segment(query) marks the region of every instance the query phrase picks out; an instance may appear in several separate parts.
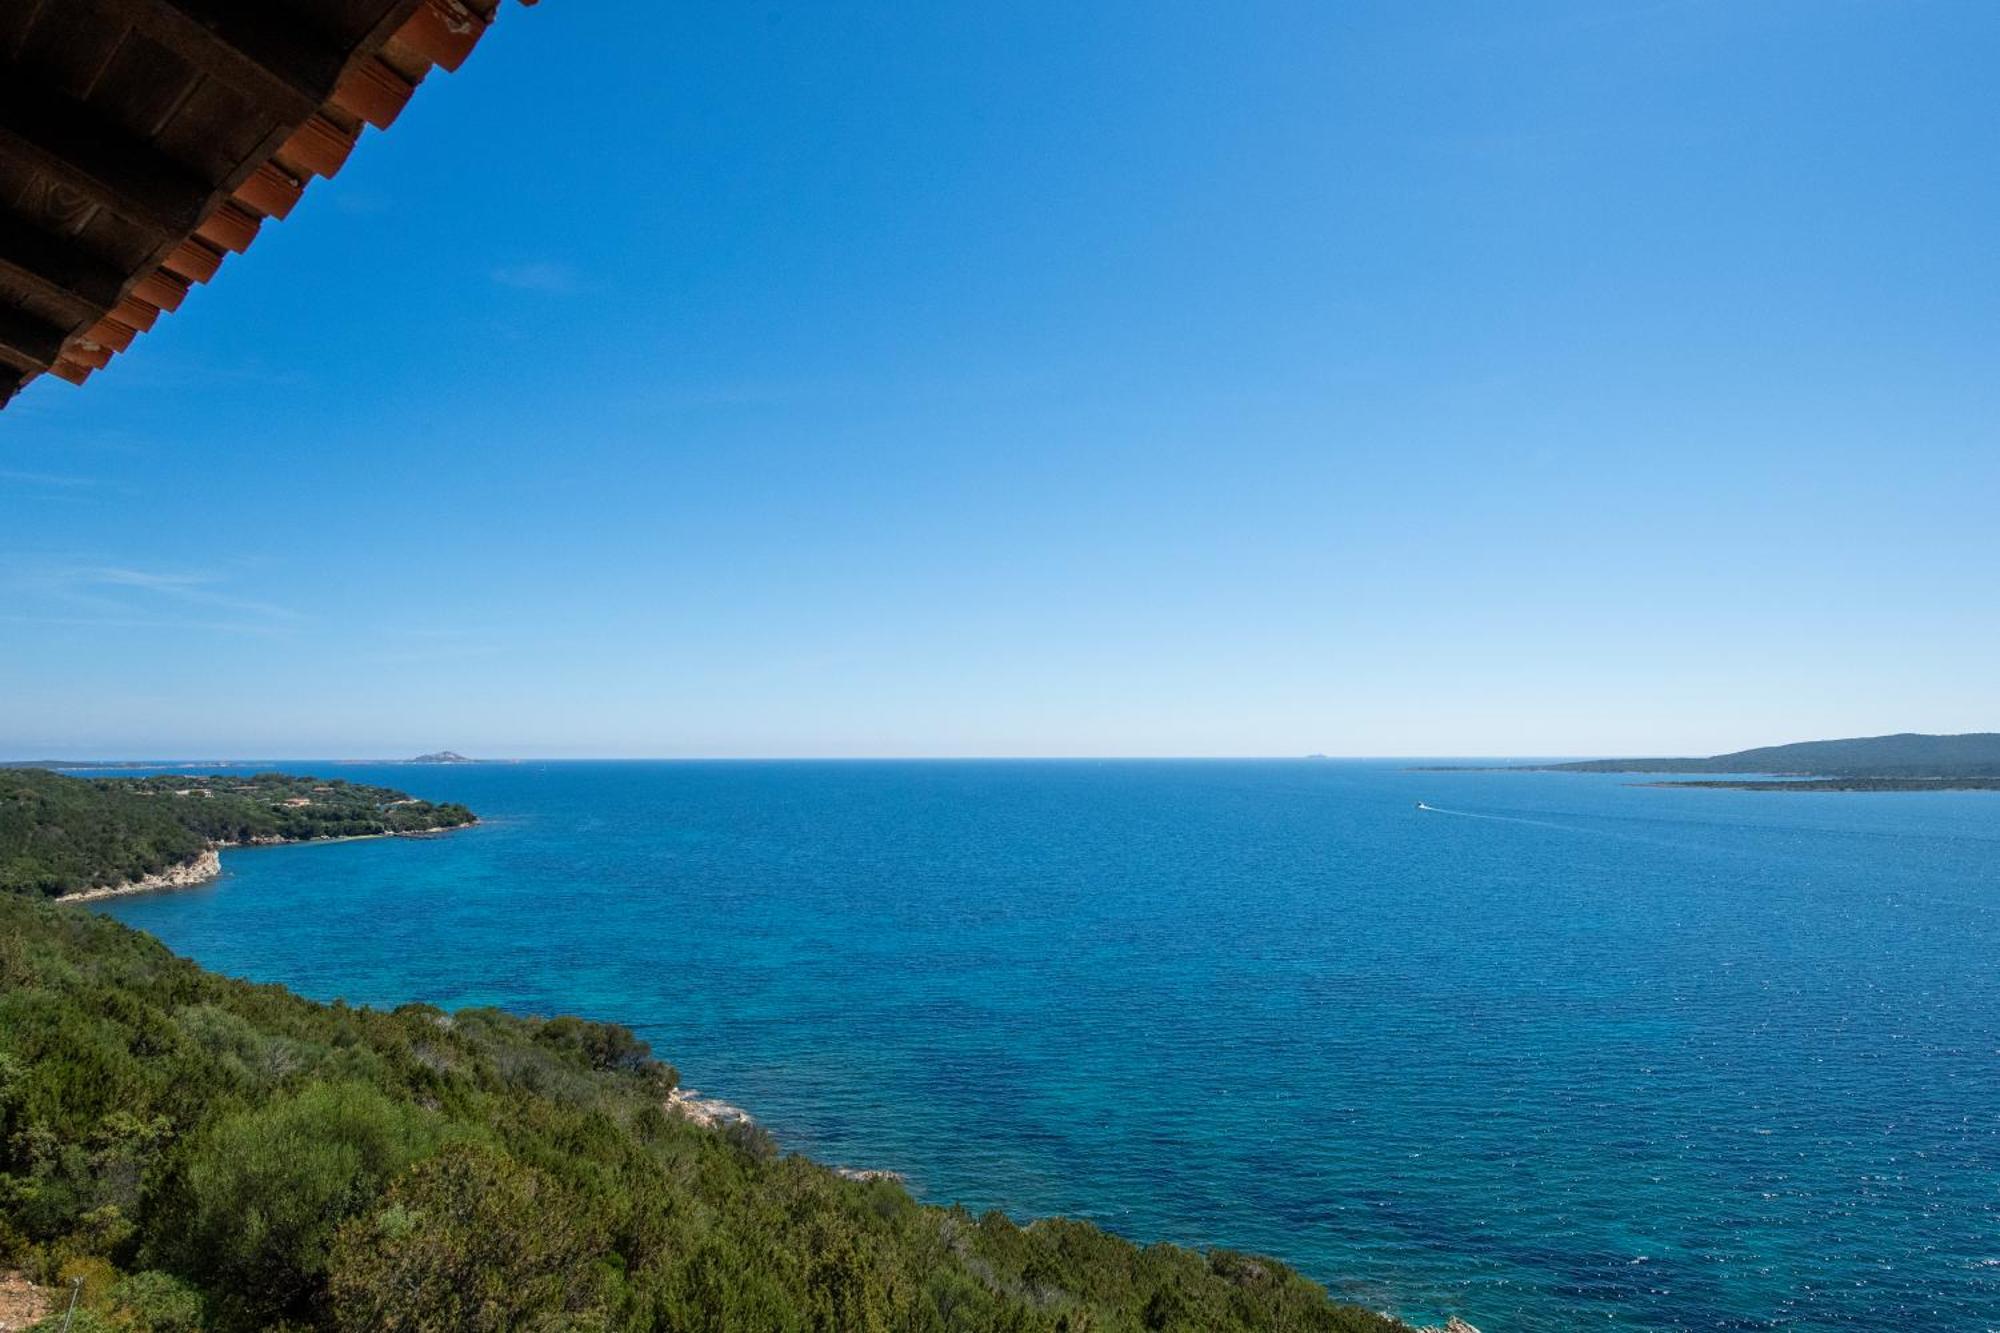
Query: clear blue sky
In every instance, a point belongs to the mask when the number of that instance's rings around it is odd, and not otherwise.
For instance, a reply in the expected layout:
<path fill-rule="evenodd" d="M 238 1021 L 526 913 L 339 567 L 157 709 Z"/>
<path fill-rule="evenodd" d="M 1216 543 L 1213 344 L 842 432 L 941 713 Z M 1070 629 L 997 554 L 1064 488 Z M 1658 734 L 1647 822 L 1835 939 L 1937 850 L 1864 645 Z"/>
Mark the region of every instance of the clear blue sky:
<path fill-rule="evenodd" d="M 503 755 L 1686 753 L 1826 735 L 1999 727 L 2000 595 L 2000 4 L 1885 0 L 670 6 L 553 0 L 507 12 L 462 72 L 426 84 L 403 119 L 83 390 L 44 380 L 0 417 L 0 753 L 39 755 L 392 755 L 440 746 Z"/>

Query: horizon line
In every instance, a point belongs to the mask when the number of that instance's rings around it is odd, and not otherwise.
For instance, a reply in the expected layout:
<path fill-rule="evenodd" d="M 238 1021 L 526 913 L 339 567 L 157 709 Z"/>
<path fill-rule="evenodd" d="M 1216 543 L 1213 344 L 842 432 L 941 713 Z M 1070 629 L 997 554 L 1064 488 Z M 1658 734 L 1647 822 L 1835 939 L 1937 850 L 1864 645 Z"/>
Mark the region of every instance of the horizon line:
<path fill-rule="evenodd" d="M 1313 752 L 1274 754 L 974 754 L 952 755 L 900 754 L 826 755 L 797 754 L 719 755 L 593 755 L 589 754 L 498 756 L 439 761 L 373 756 L 235 756 L 132 758 L 108 757 L 62 757 L 0 758 L 0 766 L 88 768 L 116 766 L 177 766 L 323 763 L 353 765 L 387 765 L 438 768 L 534 763 L 682 763 L 1025 762 L 1345 762 L 1432 759 L 1481 760 L 1576 759 L 1619 757 L 1594 754 L 1338 754 Z"/>

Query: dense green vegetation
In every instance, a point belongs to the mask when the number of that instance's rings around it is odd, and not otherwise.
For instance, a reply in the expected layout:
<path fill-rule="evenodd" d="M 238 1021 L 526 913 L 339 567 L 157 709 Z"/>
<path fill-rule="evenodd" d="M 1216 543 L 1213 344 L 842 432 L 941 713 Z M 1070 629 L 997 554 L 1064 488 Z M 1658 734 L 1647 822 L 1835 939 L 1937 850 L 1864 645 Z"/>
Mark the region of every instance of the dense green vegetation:
<path fill-rule="evenodd" d="M 0 771 L 0 892 L 48 895 L 145 876 L 191 859 L 207 845 L 207 837 L 176 818 L 176 803 L 141 799 L 124 790 L 102 784 L 61 777 L 38 770 Z"/>
<path fill-rule="evenodd" d="M 187 862 L 211 845 L 426 831 L 471 823 L 474 815 L 462 805 L 417 801 L 394 789 L 282 774 L 80 779 L 33 769 L 0 770 L 0 892 L 48 896 L 135 879 Z"/>
<path fill-rule="evenodd" d="M 754 1125 L 704 1130 L 661 1108 L 677 1076 L 626 1029 L 565 1018 L 546 1021 L 411 1005 L 391 1013 L 328 1005 L 207 973 L 147 937 L 84 909 L 0 896 L 0 1263 L 61 1286 L 82 1277 L 85 1311 L 73 1333 L 221 1330 L 733 1330 L 1116 1331 L 1319 1330 L 1325 1333 L 1392 1333 L 1393 1321 L 1328 1301 L 1322 1290 L 1272 1260 L 1127 1243 L 1086 1224 L 1055 1220 L 1022 1227 L 999 1215 L 920 1206 L 894 1181 L 854 1181 L 775 1149 Z"/>

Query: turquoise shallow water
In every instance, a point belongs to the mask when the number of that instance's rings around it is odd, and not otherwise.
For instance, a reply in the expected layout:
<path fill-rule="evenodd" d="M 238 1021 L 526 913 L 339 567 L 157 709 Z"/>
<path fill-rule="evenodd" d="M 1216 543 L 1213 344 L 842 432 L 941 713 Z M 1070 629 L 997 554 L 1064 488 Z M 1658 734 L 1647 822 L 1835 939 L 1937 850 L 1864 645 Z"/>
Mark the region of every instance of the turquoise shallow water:
<path fill-rule="evenodd" d="M 1352 1299 L 1419 1318 L 1457 1312 L 1488 1329 L 1997 1329 L 2000 1311 L 2000 796 L 1659 792 L 1600 775 L 1409 773 L 1385 763 L 1287 762 L 576 764 L 336 770 L 474 806 L 488 823 L 449 837 L 235 851 L 216 886 L 104 905 L 207 965 L 323 998 L 574 1012 L 631 1023 L 700 1090 L 747 1105 L 791 1147 L 831 1162 L 899 1169 L 928 1200 L 1088 1217 L 1133 1237 L 1260 1249 L 1289 1259 Z"/>

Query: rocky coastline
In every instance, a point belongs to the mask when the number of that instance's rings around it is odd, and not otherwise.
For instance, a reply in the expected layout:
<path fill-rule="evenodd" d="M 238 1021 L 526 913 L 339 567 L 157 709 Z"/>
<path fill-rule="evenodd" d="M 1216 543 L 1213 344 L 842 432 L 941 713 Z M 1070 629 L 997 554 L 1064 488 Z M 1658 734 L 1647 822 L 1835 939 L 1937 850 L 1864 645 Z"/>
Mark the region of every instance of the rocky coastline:
<path fill-rule="evenodd" d="M 755 1118 L 741 1107 L 720 1099 L 704 1097 L 693 1090 L 676 1088 L 668 1094 L 664 1104 L 666 1110 L 704 1128 L 718 1130 L 733 1125 L 756 1125 Z M 863 1182 L 887 1180 L 907 1185 L 907 1179 L 903 1173 L 887 1169 L 831 1166 L 833 1173 L 845 1179 Z"/>
<path fill-rule="evenodd" d="M 109 885 L 97 886 L 58 896 L 57 902 L 82 902 L 156 891 L 194 887 L 211 881 L 221 874 L 219 848 L 211 847 L 198 854 L 194 859 L 139 878 Z"/>
<path fill-rule="evenodd" d="M 57 896 L 54 901 L 65 903 L 81 903 L 137 894 L 197 887 L 212 881 L 222 874 L 219 851 L 230 848 L 345 842 L 394 837 L 426 837 L 470 827 L 480 822 L 475 819 L 465 823 L 428 829 L 301 839 L 262 837 L 213 844 L 191 860 L 136 879 L 92 887 Z"/>

